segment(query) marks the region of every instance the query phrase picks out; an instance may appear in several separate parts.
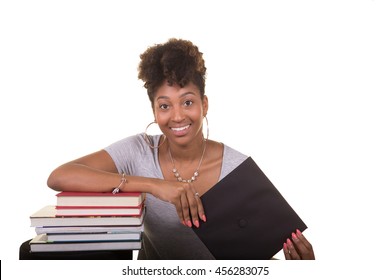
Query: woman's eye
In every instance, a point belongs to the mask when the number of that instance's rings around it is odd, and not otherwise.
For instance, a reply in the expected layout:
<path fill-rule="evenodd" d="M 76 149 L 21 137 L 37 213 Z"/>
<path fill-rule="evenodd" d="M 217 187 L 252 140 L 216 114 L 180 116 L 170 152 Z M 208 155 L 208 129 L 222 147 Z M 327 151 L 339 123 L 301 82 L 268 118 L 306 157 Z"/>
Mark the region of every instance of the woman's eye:
<path fill-rule="evenodd" d="M 169 108 L 170 107 L 166 104 L 162 104 L 158 107 L 161 109 L 165 110 Z"/>
<path fill-rule="evenodd" d="M 185 101 L 184 104 L 185 106 L 189 106 L 193 104 L 193 101 L 189 100 Z"/>

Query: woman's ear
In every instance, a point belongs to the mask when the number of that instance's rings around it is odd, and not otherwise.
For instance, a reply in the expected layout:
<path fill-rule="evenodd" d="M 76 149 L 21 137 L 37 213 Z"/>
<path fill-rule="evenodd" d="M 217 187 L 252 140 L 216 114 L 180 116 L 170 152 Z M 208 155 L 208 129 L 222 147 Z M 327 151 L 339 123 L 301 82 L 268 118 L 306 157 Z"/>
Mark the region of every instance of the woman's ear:
<path fill-rule="evenodd" d="M 208 97 L 205 95 L 204 95 L 202 103 L 203 103 L 203 116 L 206 116 L 208 111 Z"/>

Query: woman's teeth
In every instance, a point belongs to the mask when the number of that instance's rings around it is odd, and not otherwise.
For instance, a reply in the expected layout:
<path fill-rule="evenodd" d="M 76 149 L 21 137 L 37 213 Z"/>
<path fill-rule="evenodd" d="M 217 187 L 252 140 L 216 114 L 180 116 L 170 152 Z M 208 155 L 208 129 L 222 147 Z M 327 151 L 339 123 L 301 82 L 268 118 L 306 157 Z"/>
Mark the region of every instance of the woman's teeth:
<path fill-rule="evenodd" d="M 171 129 L 174 131 L 181 131 L 186 129 L 189 128 L 190 125 L 187 125 L 187 126 L 175 128 L 172 127 Z"/>

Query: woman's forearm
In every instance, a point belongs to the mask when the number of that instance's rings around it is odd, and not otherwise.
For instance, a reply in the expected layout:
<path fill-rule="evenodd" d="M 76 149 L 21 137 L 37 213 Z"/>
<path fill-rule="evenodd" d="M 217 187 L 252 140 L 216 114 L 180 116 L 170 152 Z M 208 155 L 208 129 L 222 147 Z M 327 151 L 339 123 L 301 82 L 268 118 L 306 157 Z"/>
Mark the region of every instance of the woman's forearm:
<path fill-rule="evenodd" d="M 114 172 L 109 172 L 97 169 L 84 165 L 76 163 L 68 163 L 57 168 L 51 173 L 47 181 L 48 186 L 54 190 L 59 191 L 102 192 L 110 192 L 121 183 L 122 175 Z M 153 193 L 154 186 L 163 180 L 134 176 L 126 176 L 126 182 L 120 187 L 121 191 L 130 192 L 144 192 Z"/>

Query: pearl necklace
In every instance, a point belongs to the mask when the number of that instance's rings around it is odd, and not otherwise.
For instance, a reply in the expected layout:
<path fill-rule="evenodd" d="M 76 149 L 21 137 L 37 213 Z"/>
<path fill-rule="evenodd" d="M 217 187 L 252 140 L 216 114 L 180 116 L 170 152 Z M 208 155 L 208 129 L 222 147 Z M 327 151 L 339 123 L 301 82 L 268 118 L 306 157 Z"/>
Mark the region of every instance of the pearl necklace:
<path fill-rule="evenodd" d="M 171 152 L 169 145 L 168 147 L 168 151 L 173 167 L 172 171 L 174 174 L 174 175 L 179 182 L 190 183 L 196 180 L 196 179 L 199 175 L 199 170 L 203 160 L 206 148 L 207 138 L 204 142 L 202 155 L 196 170 L 191 178 L 191 179 L 186 180 L 182 178 L 179 172 L 175 166 L 175 165 Z"/>

